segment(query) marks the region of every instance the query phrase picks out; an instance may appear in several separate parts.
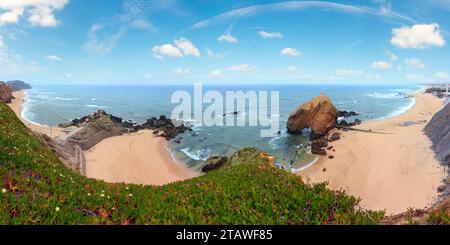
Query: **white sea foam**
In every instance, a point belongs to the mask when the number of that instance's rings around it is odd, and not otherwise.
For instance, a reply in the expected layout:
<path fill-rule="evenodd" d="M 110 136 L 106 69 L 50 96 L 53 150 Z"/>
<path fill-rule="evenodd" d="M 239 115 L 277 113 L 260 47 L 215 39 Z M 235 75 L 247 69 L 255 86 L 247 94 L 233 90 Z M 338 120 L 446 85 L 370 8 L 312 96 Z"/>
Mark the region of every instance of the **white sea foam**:
<path fill-rule="evenodd" d="M 91 108 L 98 108 L 103 109 L 110 108 L 108 106 L 104 106 L 92 104 L 88 104 L 83 106 Z"/>
<path fill-rule="evenodd" d="M 195 152 L 189 152 L 190 148 L 185 148 L 181 149 L 181 152 L 185 153 L 186 155 L 192 159 L 197 161 L 200 160 L 204 160 L 208 159 L 209 156 L 211 151 L 210 149 L 202 149 L 194 151 Z"/>
<path fill-rule="evenodd" d="M 59 97 L 55 97 L 56 100 L 69 101 L 78 100 L 78 98 L 67 98 Z"/>
<path fill-rule="evenodd" d="M 405 94 L 392 92 L 386 93 L 382 93 L 375 92 L 366 94 L 364 95 L 366 96 L 381 99 L 392 99 L 401 98 L 405 96 Z"/>

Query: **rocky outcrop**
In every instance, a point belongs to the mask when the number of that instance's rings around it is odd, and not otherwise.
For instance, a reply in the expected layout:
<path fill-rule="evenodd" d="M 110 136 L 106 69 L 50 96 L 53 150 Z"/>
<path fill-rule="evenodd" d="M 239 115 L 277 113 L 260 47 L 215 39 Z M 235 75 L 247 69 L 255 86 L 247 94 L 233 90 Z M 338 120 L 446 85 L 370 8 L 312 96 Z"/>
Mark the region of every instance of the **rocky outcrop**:
<path fill-rule="evenodd" d="M 32 88 L 31 85 L 28 84 L 23 81 L 17 80 L 12 80 L 14 81 L 10 81 L 6 82 L 11 86 L 12 93 L 13 92 L 19 91 L 25 89 L 30 89 Z"/>
<path fill-rule="evenodd" d="M 121 124 L 113 121 L 106 112 L 101 110 L 92 114 L 84 120 L 85 125 L 79 130 L 69 137 L 68 136 L 67 141 L 75 145 L 80 146 L 82 150 L 87 150 L 91 148 L 102 140 L 109 137 L 117 136 L 130 131 Z"/>
<path fill-rule="evenodd" d="M 431 140 L 433 144 L 433 149 L 437 155 L 440 161 L 444 162 L 446 164 L 450 164 L 450 102 L 440 111 L 436 113 L 426 126 L 424 130 L 426 134 Z"/>
<path fill-rule="evenodd" d="M 70 127 L 80 127 L 81 129 L 67 139 L 80 146 L 84 150 L 90 149 L 92 147 L 103 139 L 109 137 L 120 135 L 124 133 L 134 132 L 146 129 L 153 130 L 154 134 L 160 137 L 164 137 L 167 141 L 176 137 L 176 136 L 192 129 L 181 123 L 179 125 L 164 116 L 150 118 L 144 123 L 140 124 L 134 123 L 131 121 L 124 121 L 122 118 L 109 114 L 102 110 L 99 110 L 87 116 L 76 118 L 67 123 L 59 124 L 59 127 L 65 128 Z"/>
<path fill-rule="evenodd" d="M 227 163 L 228 159 L 226 156 L 212 156 L 206 160 L 206 165 L 202 168 L 202 172 L 207 172 L 218 169 L 219 168 L 223 166 Z"/>
<path fill-rule="evenodd" d="M 267 164 L 274 167 L 276 166 L 276 161 L 275 157 L 257 148 L 253 147 L 246 147 L 238 151 L 233 154 L 228 158 L 225 156 L 214 156 L 207 159 L 205 165 L 202 169 L 203 172 L 207 172 L 221 168 L 227 166 L 232 166 L 244 164 Z"/>
<path fill-rule="evenodd" d="M 324 135 L 331 129 L 335 127 L 338 116 L 338 111 L 331 101 L 328 96 L 322 94 L 319 96 L 315 97 L 309 101 L 301 105 L 294 111 L 290 115 L 288 120 L 287 125 L 288 132 L 293 133 L 299 133 L 306 128 L 310 128 L 312 132 L 312 138 L 318 138 Z"/>
<path fill-rule="evenodd" d="M 11 103 L 11 102 L 14 97 L 13 98 L 12 91 L 10 85 L 7 84 L 3 82 L 0 82 L 0 101 L 4 102 L 5 103 Z"/>
<path fill-rule="evenodd" d="M 228 164 L 232 165 L 236 165 L 250 163 L 264 164 L 268 164 L 272 166 L 275 166 L 276 161 L 275 157 L 257 148 L 251 147 L 246 147 L 236 152 L 232 155 L 231 155 L 229 159 Z"/>

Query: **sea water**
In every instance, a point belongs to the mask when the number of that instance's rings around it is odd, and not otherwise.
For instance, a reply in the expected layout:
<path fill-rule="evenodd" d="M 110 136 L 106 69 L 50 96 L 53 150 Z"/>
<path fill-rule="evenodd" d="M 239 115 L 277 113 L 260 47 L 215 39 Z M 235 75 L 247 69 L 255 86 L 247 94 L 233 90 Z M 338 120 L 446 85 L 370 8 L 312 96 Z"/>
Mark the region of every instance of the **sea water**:
<path fill-rule="evenodd" d="M 291 135 L 286 132 L 286 124 L 289 114 L 298 106 L 304 102 L 321 93 L 328 95 L 339 110 L 355 111 L 359 113 L 358 118 L 364 121 L 391 117 L 400 114 L 413 106 L 415 100 L 407 95 L 421 88 L 415 85 L 394 85 L 390 86 L 372 85 L 297 85 L 265 84 L 263 85 L 203 85 L 203 94 L 209 90 L 215 90 L 221 92 L 225 98 L 225 91 L 279 91 L 279 114 L 281 134 L 275 134 L 271 137 L 260 137 L 260 128 L 247 126 L 241 127 L 194 127 L 194 131 L 180 135 L 175 139 L 181 139 L 179 144 L 172 140 L 169 144 L 170 150 L 175 157 L 193 167 L 200 167 L 205 159 L 212 155 L 229 155 L 243 147 L 250 146 L 257 147 L 276 156 L 278 164 L 284 168 L 294 171 L 304 168 L 316 158 L 307 151 L 307 137 L 300 135 Z M 178 104 L 171 104 L 171 96 L 175 91 L 182 90 L 188 91 L 193 95 L 193 86 L 185 85 L 114 86 L 98 85 L 36 85 L 31 89 L 26 91 L 27 99 L 22 114 L 27 120 L 44 125 L 54 126 L 88 114 L 99 109 L 103 109 L 109 113 L 139 123 L 153 116 L 165 115 L 170 116 L 172 111 Z M 245 112 L 236 116 L 246 117 Z"/>

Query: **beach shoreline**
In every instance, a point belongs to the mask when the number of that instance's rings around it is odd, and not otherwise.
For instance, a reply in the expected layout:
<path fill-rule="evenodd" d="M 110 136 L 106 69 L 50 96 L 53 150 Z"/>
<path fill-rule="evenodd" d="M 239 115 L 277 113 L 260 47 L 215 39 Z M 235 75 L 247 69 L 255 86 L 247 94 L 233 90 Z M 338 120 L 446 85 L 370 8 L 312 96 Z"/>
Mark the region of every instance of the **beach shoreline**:
<path fill-rule="evenodd" d="M 297 172 L 305 181 L 314 183 L 327 181 L 329 188 L 337 190 L 342 189 L 355 196 L 361 198 L 360 206 L 365 209 L 386 210 L 386 214 L 394 214 L 403 212 L 410 208 L 424 208 L 433 204 L 439 195 L 437 189 L 446 175 L 444 168 L 440 164 L 431 148 L 431 142 L 422 130 L 427 123 L 419 123 L 407 126 L 400 126 L 405 122 L 428 122 L 434 114 L 444 106 L 443 101 L 429 94 L 425 94 L 422 89 L 414 93 L 415 104 L 407 111 L 393 117 L 367 121 L 354 128 L 386 133 L 387 134 L 377 134 L 353 131 L 341 131 L 341 139 L 329 144 L 336 151 L 328 151 L 328 155 L 333 155 L 334 159 L 330 159 L 326 156 L 320 156 L 317 162 L 305 170 Z"/>
<path fill-rule="evenodd" d="M 168 142 L 164 138 L 155 136 L 150 130 L 143 130 L 136 133 L 111 137 L 104 139 L 92 148 L 84 152 L 86 160 L 86 177 L 97 179 L 112 183 L 123 183 L 150 185 L 162 185 L 177 181 L 193 178 L 199 176 L 199 172 L 189 168 L 183 163 L 177 163 L 168 149 Z M 27 97 L 23 90 L 12 93 L 15 98 L 9 106 L 26 126 L 34 131 L 45 134 L 51 137 L 58 137 L 65 134 L 63 128 L 57 127 L 50 127 L 34 123 L 22 117 L 22 110 Z"/>

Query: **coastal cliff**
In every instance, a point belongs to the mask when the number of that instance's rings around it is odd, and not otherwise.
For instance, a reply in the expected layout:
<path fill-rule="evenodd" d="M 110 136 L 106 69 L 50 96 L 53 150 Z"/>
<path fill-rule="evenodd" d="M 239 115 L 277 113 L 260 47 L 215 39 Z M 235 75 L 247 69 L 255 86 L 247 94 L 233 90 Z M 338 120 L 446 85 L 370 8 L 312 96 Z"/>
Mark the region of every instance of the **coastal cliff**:
<path fill-rule="evenodd" d="M 12 92 L 14 92 L 26 89 L 30 89 L 32 88 L 30 84 L 23 82 L 25 81 L 18 80 L 14 80 L 12 81 L 8 81 L 7 84 L 9 84 L 11 88 Z"/>
<path fill-rule="evenodd" d="M 433 149 L 438 156 L 439 160 L 446 164 L 450 164 L 450 103 L 448 103 L 442 110 L 435 114 L 428 124 L 426 126 L 424 130 L 428 137 L 432 140 L 433 144 Z"/>
<path fill-rule="evenodd" d="M 11 88 L 9 84 L 5 83 L 0 81 L 0 101 L 4 102 L 5 103 L 11 103 L 11 102 L 14 97 L 13 97 Z"/>

